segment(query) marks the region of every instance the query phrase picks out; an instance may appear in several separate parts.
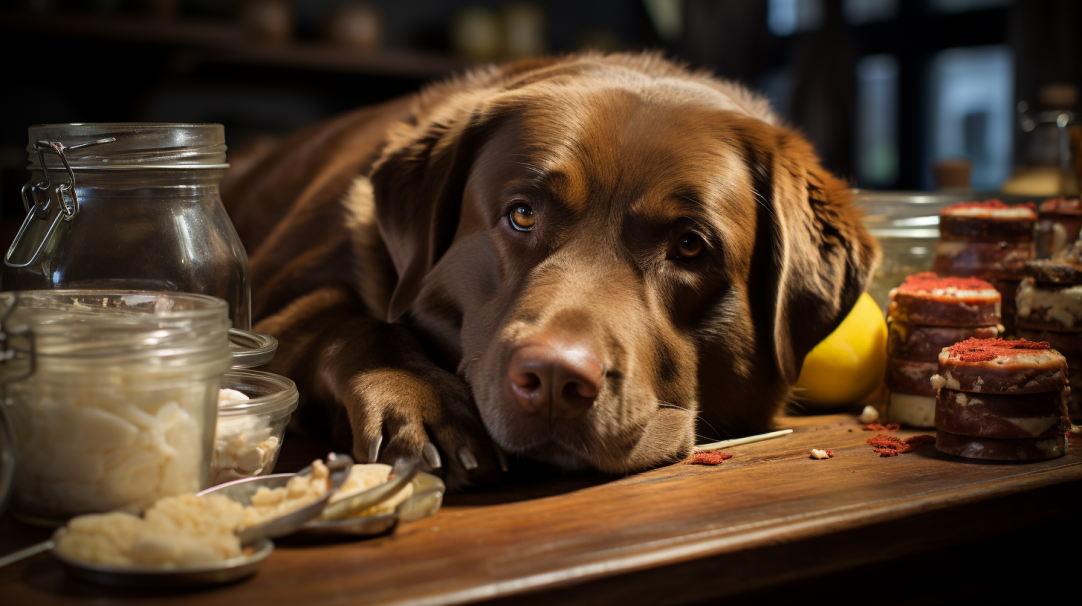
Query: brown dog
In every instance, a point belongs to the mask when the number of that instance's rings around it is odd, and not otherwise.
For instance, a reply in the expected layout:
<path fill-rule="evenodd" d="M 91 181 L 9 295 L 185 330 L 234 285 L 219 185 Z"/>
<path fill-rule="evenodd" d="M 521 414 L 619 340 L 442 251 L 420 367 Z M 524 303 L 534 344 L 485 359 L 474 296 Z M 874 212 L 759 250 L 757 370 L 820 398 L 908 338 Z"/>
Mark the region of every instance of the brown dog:
<path fill-rule="evenodd" d="M 242 175 L 230 175 L 222 190 L 250 256 L 256 329 L 276 335 L 282 344 L 270 370 L 295 378 L 302 393 L 301 426 L 326 430 L 361 461 L 421 454 L 456 486 L 481 479 L 502 463 L 500 450 L 568 467 L 624 473 L 679 460 L 694 447 L 696 423 L 727 435 L 764 431 L 790 392 L 805 354 L 840 322 L 862 291 L 880 254 L 852 206 L 845 185 L 822 169 L 808 144 L 774 118 L 764 101 L 736 86 L 647 55 L 587 55 L 497 67 L 428 88 L 419 95 L 356 111 L 300 133 Z"/>

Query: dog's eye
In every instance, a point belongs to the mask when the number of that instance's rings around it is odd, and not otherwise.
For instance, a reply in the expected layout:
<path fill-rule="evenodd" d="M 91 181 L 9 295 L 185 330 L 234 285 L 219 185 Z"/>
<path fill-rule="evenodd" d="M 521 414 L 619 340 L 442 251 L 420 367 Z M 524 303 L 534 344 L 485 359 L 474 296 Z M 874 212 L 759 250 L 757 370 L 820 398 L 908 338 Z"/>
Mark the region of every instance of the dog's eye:
<path fill-rule="evenodd" d="M 703 253 L 705 246 L 704 242 L 701 236 L 692 232 L 686 232 L 679 237 L 676 247 L 677 259 L 684 261 L 693 261 L 699 258 Z"/>
<path fill-rule="evenodd" d="M 511 209 L 508 216 L 510 222 L 513 228 L 520 231 L 529 231 L 533 229 L 536 222 L 536 218 L 532 207 L 524 203 L 517 203 Z"/>

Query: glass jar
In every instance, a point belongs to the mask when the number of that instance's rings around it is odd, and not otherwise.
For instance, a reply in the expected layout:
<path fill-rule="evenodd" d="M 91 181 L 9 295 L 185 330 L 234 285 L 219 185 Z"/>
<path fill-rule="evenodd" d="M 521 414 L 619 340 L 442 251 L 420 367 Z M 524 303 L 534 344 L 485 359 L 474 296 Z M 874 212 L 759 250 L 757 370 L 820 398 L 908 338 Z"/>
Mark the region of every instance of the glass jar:
<path fill-rule="evenodd" d="M 270 474 L 275 466 L 289 421 L 298 404 L 299 395 L 294 383 L 287 378 L 272 373 L 256 370 L 234 369 L 224 375 L 221 387 L 239 392 L 249 399 L 220 400 L 219 405 L 214 457 L 211 466 L 211 484 L 217 484 L 253 476 Z"/>
<path fill-rule="evenodd" d="M 12 508 L 17 518 L 30 523 L 51 524 L 79 514 L 117 510 L 139 513 L 161 497 L 198 491 L 208 485 L 217 417 L 219 385 L 230 364 L 227 305 L 224 300 L 200 295 L 138 291 L 87 291 L 53 290 L 0 293 L 0 308 L 7 309 L 0 330 L 10 360 L 32 360 L 28 375 L 5 383 L 2 404 L 12 425 L 17 460 Z"/>
<path fill-rule="evenodd" d="M 939 236 L 939 210 L 944 206 L 963 200 L 962 194 L 953 193 L 854 190 L 854 201 L 865 213 L 864 222 L 871 235 L 876 238 L 882 249 L 882 259 L 866 290 L 886 314 L 889 304 L 889 292 L 903 282 L 906 276 L 931 270 L 934 246 Z"/>
<path fill-rule="evenodd" d="M 226 164 L 223 126 L 216 124 L 99 124 L 36 125 L 29 128 L 29 167 L 33 177 L 21 190 L 27 214 L 19 233 L 6 254 L 2 285 L 7 290 L 65 289 L 131 289 L 199 293 L 226 299 L 234 328 L 248 330 L 251 326 L 248 257 L 221 203 L 219 187 Z"/>

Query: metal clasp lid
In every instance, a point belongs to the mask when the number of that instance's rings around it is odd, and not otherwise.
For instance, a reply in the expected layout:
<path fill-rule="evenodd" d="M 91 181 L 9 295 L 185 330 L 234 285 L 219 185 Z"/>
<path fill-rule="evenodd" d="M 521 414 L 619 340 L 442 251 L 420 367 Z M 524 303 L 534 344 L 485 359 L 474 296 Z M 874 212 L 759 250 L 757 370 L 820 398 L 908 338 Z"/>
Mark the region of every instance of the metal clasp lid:
<path fill-rule="evenodd" d="M 19 231 L 4 257 L 5 266 L 15 268 L 25 268 L 35 263 L 58 225 L 61 218 L 70 223 L 79 212 L 79 204 L 75 186 L 75 176 L 64 150 L 73 150 L 106 143 L 115 142 L 116 138 L 110 137 L 66 147 L 62 142 L 37 141 L 32 148 L 37 152 L 45 180 L 37 183 L 30 181 L 22 186 L 21 193 L 27 214 Z M 25 263 L 12 262 L 11 257 L 20 243 L 27 228 L 34 217 L 46 221 L 54 200 L 59 208 L 42 239 L 31 258 Z M 69 182 L 52 184 L 45 156 L 46 151 L 54 153 L 59 157 L 69 176 Z M 39 205 L 36 194 L 39 190 L 45 193 L 45 200 Z"/>

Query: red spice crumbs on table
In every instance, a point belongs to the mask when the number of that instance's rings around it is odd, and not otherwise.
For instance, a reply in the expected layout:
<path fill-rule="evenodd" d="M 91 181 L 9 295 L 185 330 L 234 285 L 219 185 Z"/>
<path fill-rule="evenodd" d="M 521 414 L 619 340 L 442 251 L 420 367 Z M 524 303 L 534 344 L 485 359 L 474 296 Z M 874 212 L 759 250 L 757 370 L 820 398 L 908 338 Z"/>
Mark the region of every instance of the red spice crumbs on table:
<path fill-rule="evenodd" d="M 912 451 L 918 446 L 935 442 L 935 437 L 930 435 L 924 434 L 902 439 L 893 436 L 885 435 L 881 435 L 868 439 L 867 443 L 873 446 L 873 451 L 883 457 L 889 457 Z"/>
<path fill-rule="evenodd" d="M 878 423 L 870 423 L 862 426 L 862 430 L 867 431 L 885 431 L 892 432 L 900 429 L 900 425 L 896 423 L 889 423 L 885 425 Z"/>
<path fill-rule="evenodd" d="M 696 452 L 688 462 L 689 464 L 710 465 L 718 465 L 728 459 L 733 457 L 733 455 L 715 451 L 708 452 Z"/>

